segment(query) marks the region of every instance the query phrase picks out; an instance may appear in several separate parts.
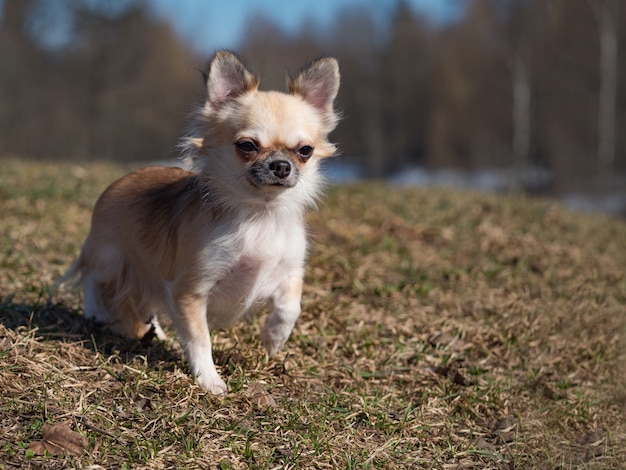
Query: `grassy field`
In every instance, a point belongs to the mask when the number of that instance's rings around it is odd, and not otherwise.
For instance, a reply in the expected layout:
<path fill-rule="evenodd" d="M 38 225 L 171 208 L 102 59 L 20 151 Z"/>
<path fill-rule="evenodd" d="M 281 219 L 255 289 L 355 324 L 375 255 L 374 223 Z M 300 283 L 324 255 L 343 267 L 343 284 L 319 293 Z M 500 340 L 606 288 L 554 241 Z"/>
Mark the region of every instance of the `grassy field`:
<path fill-rule="evenodd" d="M 232 392 L 220 398 L 209 395 L 193 384 L 177 343 L 129 342 L 84 321 L 79 291 L 54 292 L 52 283 L 71 263 L 88 231 L 91 208 L 101 190 L 127 169 L 103 165 L 76 166 L 26 163 L 6 160 L 0 165 L 0 468 L 24 468 L 364 468 L 502 469 L 524 468 L 623 468 L 626 461 L 626 223 L 610 218 L 572 214 L 555 202 L 434 189 L 400 190 L 372 183 L 331 189 L 319 210 L 308 217 L 312 241 L 301 317 L 284 352 L 269 360 L 258 339 L 259 319 L 215 334 L 215 359 Z"/>

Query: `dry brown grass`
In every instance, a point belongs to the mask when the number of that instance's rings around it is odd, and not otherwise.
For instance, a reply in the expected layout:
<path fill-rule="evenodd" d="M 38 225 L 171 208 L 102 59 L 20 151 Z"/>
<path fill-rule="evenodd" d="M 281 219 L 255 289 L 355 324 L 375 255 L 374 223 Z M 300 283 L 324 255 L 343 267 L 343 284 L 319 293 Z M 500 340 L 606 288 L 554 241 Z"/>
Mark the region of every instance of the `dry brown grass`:
<path fill-rule="evenodd" d="M 78 292 L 55 293 L 49 286 L 70 264 L 88 230 L 91 206 L 102 189 L 125 170 L 103 165 L 79 166 L 0 162 L 0 325 L 0 467 L 253 468 L 622 468 L 626 458 L 625 389 L 626 223 L 608 218 L 573 215 L 554 202 L 440 190 L 397 190 L 373 183 L 332 189 L 320 211 L 310 215 L 312 246 L 301 318 L 282 356 L 267 359 L 257 338 L 257 320 L 215 335 L 216 359 L 232 393 L 218 399 L 202 391 L 191 381 L 177 344 L 128 342 L 84 321 Z M 40 455 L 45 425 L 65 424 L 89 440 L 84 450 Z"/>

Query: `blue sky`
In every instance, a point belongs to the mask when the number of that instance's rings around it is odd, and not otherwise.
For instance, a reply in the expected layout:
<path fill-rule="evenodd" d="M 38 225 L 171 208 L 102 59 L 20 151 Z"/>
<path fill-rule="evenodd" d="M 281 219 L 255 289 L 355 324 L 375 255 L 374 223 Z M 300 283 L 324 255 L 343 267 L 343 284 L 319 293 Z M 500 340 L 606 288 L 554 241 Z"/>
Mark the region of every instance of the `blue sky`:
<path fill-rule="evenodd" d="M 397 4 L 396 0 L 147 0 L 157 16 L 170 20 L 177 31 L 198 52 L 222 48 L 235 48 L 248 27 L 253 27 L 255 18 L 261 15 L 271 19 L 287 32 L 294 32 L 303 25 L 311 21 L 322 28 L 330 24 L 339 11 L 347 7 L 371 9 L 375 15 L 383 15 Z M 459 10 L 460 0 L 408 0 L 415 10 L 437 23 L 445 22 L 455 17 Z"/>

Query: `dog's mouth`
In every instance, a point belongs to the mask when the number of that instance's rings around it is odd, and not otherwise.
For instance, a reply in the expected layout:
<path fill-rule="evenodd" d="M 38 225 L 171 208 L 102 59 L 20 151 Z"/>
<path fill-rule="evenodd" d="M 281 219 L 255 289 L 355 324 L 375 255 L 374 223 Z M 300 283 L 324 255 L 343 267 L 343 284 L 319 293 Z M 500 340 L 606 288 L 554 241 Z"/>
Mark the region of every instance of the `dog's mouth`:
<path fill-rule="evenodd" d="M 278 182 L 272 183 L 268 186 L 279 187 L 292 187 L 296 184 L 294 183 L 285 181 L 282 181 Z"/>
<path fill-rule="evenodd" d="M 276 189 L 285 188 L 290 188 L 295 186 L 295 182 L 281 181 L 273 182 L 261 181 L 257 178 L 248 175 L 248 181 L 252 187 L 259 189 L 264 188 L 278 188 Z"/>

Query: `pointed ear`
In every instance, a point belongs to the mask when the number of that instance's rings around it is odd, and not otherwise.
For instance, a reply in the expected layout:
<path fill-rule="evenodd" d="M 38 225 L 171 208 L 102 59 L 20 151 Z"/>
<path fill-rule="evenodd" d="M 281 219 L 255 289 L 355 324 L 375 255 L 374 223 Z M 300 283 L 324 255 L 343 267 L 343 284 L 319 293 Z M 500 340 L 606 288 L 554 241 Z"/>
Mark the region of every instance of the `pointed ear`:
<path fill-rule="evenodd" d="M 259 82 L 258 78 L 248 70 L 236 56 L 230 52 L 226 51 L 218 51 L 210 62 L 208 71 L 204 74 L 207 88 L 207 100 L 213 109 L 219 109 L 224 103 L 245 93 L 257 89 Z"/>
<path fill-rule="evenodd" d="M 327 121 L 332 130 L 337 120 L 336 116 L 333 109 L 333 103 L 338 93 L 340 77 L 338 64 L 336 59 L 327 57 L 315 61 L 302 69 L 296 76 L 289 79 L 289 89 L 292 94 L 301 96 L 310 104 L 319 110 Z"/>

